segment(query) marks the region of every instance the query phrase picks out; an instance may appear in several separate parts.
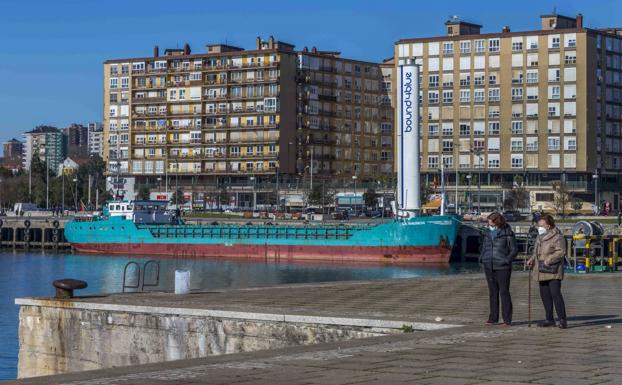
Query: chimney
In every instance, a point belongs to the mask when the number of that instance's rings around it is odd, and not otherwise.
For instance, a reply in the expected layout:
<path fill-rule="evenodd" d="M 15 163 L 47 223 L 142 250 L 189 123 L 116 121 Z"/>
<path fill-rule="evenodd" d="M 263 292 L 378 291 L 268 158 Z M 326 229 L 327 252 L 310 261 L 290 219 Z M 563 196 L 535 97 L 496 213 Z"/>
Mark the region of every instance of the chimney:
<path fill-rule="evenodd" d="M 303 52 L 307 53 L 309 50 L 307 49 L 309 48 L 305 46 L 303 49 Z"/>
<path fill-rule="evenodd" d="M 502 28 L 502 33 L 509 33 L 511 31 L 509 25 L 508 27 L 507 25 Z"/>
<path fill-rule="evenodd" d="M 261 45 L 261 38 L 262 37 L 258 36 L 256 38 L 256 50 L 260 50 L 262 48 Z"/>
<path fill-rule="evenodd" d="M 576 28 L 578 29 L 582 29 L 583 27 L 583 15 L 579 13 L 579 14 L 576 15 Z"/>
<path fill-rule="evenodd" d="M 272 49 L 274 48 L 274 38 L 271 34 L 271 36 L 269 36 L 269 48 Z"/>
<path fill-rule="evenodd" d="M 153 53 L 154 57 L 156 57 L 156 59 L 159 55 L 159 47 L 156 45 L 154 48 Z"/>
<path fill-rule="evenodd" d="M 183 51 L 184 55 L 190 55 L 191 51 L 191 49 L 188 43 L 187 42 L 184 46 L 184 50 Z"/>
<path fill-rule="evenodd" d="M 314 45 L 314 48 L 313 46 L 311 52 L 313 53 L 317 53 L 317 49 Z"/>

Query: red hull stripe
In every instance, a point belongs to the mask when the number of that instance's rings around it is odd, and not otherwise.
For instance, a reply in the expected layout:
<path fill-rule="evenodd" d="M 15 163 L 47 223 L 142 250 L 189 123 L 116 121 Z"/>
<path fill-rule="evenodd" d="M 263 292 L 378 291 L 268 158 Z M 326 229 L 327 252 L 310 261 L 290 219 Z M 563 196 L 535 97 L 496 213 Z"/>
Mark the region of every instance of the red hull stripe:
<path fill-rule="evenodd" d="M 451 248 L 439 246 L 400 246 L 396 247 L 384 246 L 375 247 L 371 246 L 354 246 L 350 247 L 330 246 L 301 246 L 279 245 L 243 245 L 227 246 L 223 245 L 191 244 L 180 245 L 176 244 L 119 244 L 97 243 L 79 243 L 71 245 L 76 251 L 86 253 L 136 255 L 146 255 L 178 257 L 198 257 L 237 258 L 261 260 L 302 261 L 360 262 L 420 263 L 449 263 Z"/>

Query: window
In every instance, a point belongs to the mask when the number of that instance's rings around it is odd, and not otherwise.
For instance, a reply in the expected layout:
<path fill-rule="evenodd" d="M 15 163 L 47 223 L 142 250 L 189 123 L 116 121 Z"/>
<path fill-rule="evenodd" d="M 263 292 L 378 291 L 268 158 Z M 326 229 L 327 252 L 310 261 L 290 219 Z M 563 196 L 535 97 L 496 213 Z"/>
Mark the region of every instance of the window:
<path fill-rule="evenodd" d="M 462 103 L 466 103 L 470 102 L 470 90 L 460 90 L 460 102 Z"/>
<path fill-rule="evenodd" d="M 564 63 L 567 64 L 576 64 L 576 52 L 566 52 L 564 55 Z"/>
<path fill-rule="evenodd" d="M 500 40 L 498 39 L 489 39 L 489 52 L 499 52 L 500 48 Z"/>
<path fill-rule="evenodd" d="M 439 128 L 438 124 L 429 124 L 428 127 L 428 136 L 433 137 L 437 137 L 439 134 Z"/>
<path fill-rule="evenodd" d="M 453 54 L 453 42 L 443 42 L 443 54 L 446 55 Z"/>
<path fill-rule="evenodd" d="M 523 98 L 523 88 L 512 88 L 511 92 L 512 98 L 512 100 L 522 100 Z"/>
<path fill-rule="evenodd" d="M 559 103 L 549 103 L 548 106 L 548 116 L 559 116 L 560 111 L 559 110 Z"/>
<path fill-rule="evenodd" d="M 528 151 L 538 151 L 538 138 L 536 137 L 529 137 L 527 138 L 526 149 Z"/>
<path fill-rule="evenodd" d="M 554 36 L 549 36 L 549 48 L 554 49 L 559 49 L 560 47 L 560 39 L 559 35 L 552 35 Z"/>
<path fill-rule="evenodd" d="M 442 85 L 444 87 L 453 87 L 453 74 L 443 74 Z"/>
<path fill-rule="evenodd" d="M 483 73 L 475 73 L 474 76 L 474 85 L 479 86 L 483 86 L 485 81 L 485 74 Z"/>
<path fill-rule="evenodd" d="M 500 160 L 497 153 L 492 155 L 489 155 L 488 160 L 488 168 L 499 168 L 500 166 Z"/>
<path fill-rule="evenodd" d="M 439 166 L 439 160 L 438 156 L 428 156 L 428 168 L 438 168 Z"/>
<path fill-rule="evenodd" d="M 439 101 L 439 92 L 437 91 L 429 91 L 428 94 L 428 103 L 433 104 L 437 104 Z"/>
<path fill-rule="evenodd" d="M 565 47 L 569 48 L 573 48 L 576 47 L 576 34 L 572 33 L 573 34 L 566 34 L 564 37 L 565 43 Z"/>
<path fill-rule="evenodd" d="M 511 124 L 511 133 L 514 134 L 522 134 L 523 132 L 523 122 L 521 121 L 512 121 Z"/>
<path fill-rule="evenodd" d="M 536 67 L 537 67 L 539 62 L 538 59 L 538 54 L 536 53 L 531 53 L 527 55 L 527 66 Z"/>
<path fill-rule="evenodd" d="M 485 52 L 485 41 L 483 40 L 475 40 L 474 43 L 474 52 L 477 53 L 481 53 Z"/>
<path fill-rule="evenodd" d="M 443 136 L 452 136 L 453 134 L 453 123 L 451 122 L 443 122 L 442 125 L 442 132 Z"/>
<path fill-rule="evenodd" d="M 511 167 L 514 168 L 523 168 L 523 159 L 522 154 L 513 154 L 511 158 Z"/>
<path fill-rule="evenodd" d="M 465 54 L 470 53 L 470 49 L 471 45 L 470 41 L 461 41 L 460 44 L 460 52 L 461 54 Z"/>
<path fill-rule="evenodd" d="M 460 74 L 460 86 L 469 86 L 470 84 L 470 75 L 466 74 Z"/>
<path fill-rule="evenodd" d="M 443 71 L 453 71 L 454 60 L 453 57 L 446 57 L 445 59 L 444 57 L 442 63 Z"/>
<path fill-rule="evenodd" d="M 475 121 L 473 127 L 473 135 L 478 136 L 478 135 L 482 135 L 482 137 L 485 133 L 485 125 L 484 121 Z"/>
<path fill-rule="evenodd" d="M 511 151 L 522 151 L 523 149 L 523 139 L 521 138 L 511 138 Z"/>
<path fill-rule="evenodd" d="M 523 42 L 521 41 L 513 41 L 512 44 L 512 50 L 513 52 L 522 51 L 523 47 Z"/>
<path fill-rule="evenodd" d="M 467 123 L 460 123 L 459 128 L 459 132 L 460 136 L 470 136 L 470 125 Z"/>
<path fill-rule="evenodd" d="M 497 83 L 497 74 L 495 73 L 491 73 L 493 74 L 489 74 L 489 85 L 496 85 Z"/>
<path fill-rule="evenodd" d="M 438 87 L 439 85 L 439 75 L 429 75 L 429 87 Z"/>
<path fill-rule="evenodd" d="M 577 149 L 577 142 L 575 137 L 568 137 L 564 138 L 564 148 L 565 150 L 574 151 Z"/>
<path fill-rule="evenodd" d="M 452 152 L 453 150 L 453 140 L 449 139 L 447 140 L 443 140 L 442 143 L 442 151 L 445 152 Z"/>
<path fill-rule="evenodd" d="M 559 151 L 560 147 L 560 141 L 559 137 L 549 137 L 548 140 L 548 150 L 551 151 Z"/>
<path fill-rule="evenodd" d="M 489 122 L 488 125 L 488 134 L 491 135 L 499 135 L 500 131 L 500 122 Z"/>
<path fill-rule="evenodd" d="M 474 101 L 477 103 L 481 103 L 485 102 L 485 90 L 483 89 L 475 89 L 474 92 Z"/>
<path fill-rule="evenodd" d="M 549 99 L 559 99 L 560 97 L 560 86 L 549 86 Z"/>
<path fill-rule="evenodd" d="M 490 90 L 489 88 L 489 93 L 488 98 L 489 102 L 498 102 L 500 99 L 500 89 L 496 88 L 491 88 Z"/>
<path fill-rule="evenodd" d="M 531 50 L 536 49 L 538 49 L 538 36 L 528 36 L 527 39 L 527 49 Z"/>
<path fill-rule="evenodd" d="M 548 81 L 551 82 L 559 82 L 560 80 L 560 69 L 549 69 L 548 72 Z"/>
<path fill-rule="evenodd" d="M 116 78 L 110 78 L 110 88 L 112 89 L 116 89 L 118 84 L 118 79 Z"/>
<path fill-rule="evenodd" d="M 452 103 L 453 101 L 453 91 L 449 90 L 444 90 L 443 93 L 443 103 Z"/>
<path fill-rule="evenodd" d="M 526 80 L 528 84 L 531 83 L 538 83 L 538 71 L 536 70 L 528 70 L 526 76 Z"/>

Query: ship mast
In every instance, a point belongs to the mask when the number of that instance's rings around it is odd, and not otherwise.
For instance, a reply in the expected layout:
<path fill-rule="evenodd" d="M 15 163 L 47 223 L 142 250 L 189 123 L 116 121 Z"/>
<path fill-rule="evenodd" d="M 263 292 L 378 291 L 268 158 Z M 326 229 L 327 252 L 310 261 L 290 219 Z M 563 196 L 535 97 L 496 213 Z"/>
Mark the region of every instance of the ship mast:
<path fill-rule="evenodd" d="M 398 160 L 397 174 L 398 178 L 397 195 L 397 213 L 399 217 L 406 218 L 418 216 L 421 210 L 420 187 L 420 127 L 419 93 L 420 86 L 419 81 L 420 65 L 414 63 L 413 59 L 407 59 L 398 66 L 397 113 L 398 132 L 397 130 Z"/>

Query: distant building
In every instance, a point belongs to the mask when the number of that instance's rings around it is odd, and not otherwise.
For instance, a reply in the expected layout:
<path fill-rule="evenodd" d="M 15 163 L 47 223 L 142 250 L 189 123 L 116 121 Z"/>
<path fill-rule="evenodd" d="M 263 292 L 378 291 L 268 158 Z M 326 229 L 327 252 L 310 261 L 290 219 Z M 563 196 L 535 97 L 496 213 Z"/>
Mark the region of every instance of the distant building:
<path fill-rule="evenodd" d="M 22 163 L 23 143 L 14 138 L 10 140 L 3 143 L 3 159 L 1 165 L 6 168 L 13 170 L 18 170 L 22 168 Z"/>
<path fill-rule="evenodd" d="M 102 123 L 96 122 L 89 122 L 88 125 L 88 140 L 89 154 L 95 154 L 103 158 L 103 128 Z"/>
<path fill-rule="evenodd" d="M 89 155 L 89 141 L 88 128 L 80 124 L 72 124 L 66 129 L 67 141 L 67 155 L 75 159 L 87 159 Z"/>
<path fill-rule="evenodd" d="M 59 164 L 64 160 L 66 152 L 66 140 L 64 135 L 58 128 L 49 126 L 37 126 L 34 130 L 24 133 L 23 158 L 23 166 L 26 170 L 30 170 L 31 162 L 34 155 L 38 156 L 41 161 L 47 162 L 49 168 L 53 170 L 57 169 Z"/>

